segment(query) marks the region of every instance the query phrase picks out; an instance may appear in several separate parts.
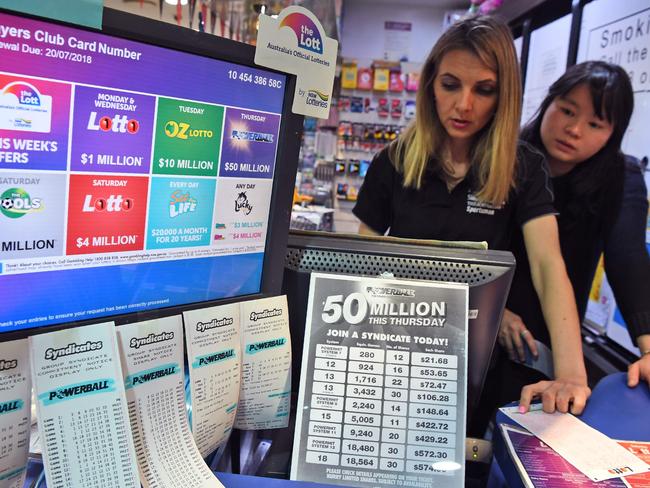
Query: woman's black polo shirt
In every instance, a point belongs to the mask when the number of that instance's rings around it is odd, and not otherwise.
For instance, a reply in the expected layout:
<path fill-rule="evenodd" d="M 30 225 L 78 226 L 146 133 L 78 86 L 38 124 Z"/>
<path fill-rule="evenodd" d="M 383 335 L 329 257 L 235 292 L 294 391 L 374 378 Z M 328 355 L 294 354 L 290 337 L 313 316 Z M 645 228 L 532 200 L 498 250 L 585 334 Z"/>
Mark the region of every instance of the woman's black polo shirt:
<path fill-rule="evenodd" d="M 490 249 L 507 250 L 513 229 L 536 217 L 556 213 L 553 204 L 553 197 L 547 167 L 543 155 L 525 143 L 520 143 L 517 150 L 518 160 L 516 175 L 516 187 L 510 191 L 508 201 L 498 208 L 475 198 L 477 190 L 476 179 L 472 172 L 450 192 L 441 174 L 435 170 L 426 170 L 420 190 L 404 187 L 402 174 L 397 171 L 389 159 L 387 147 L 376 155 L 368 170 L 353 212 L 363 223 L 381 235 L 388 230 L 389 235 L 404 238 L 477 241 L 487 241 Z"/>

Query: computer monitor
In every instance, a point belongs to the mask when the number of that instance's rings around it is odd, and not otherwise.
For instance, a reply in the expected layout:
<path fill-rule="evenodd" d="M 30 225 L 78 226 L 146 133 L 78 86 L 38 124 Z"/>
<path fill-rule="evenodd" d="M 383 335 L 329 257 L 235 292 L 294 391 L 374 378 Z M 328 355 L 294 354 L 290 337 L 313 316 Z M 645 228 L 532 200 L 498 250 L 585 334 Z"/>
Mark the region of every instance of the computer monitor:
<path fill-rule="evenodd" d="M 452 247 L 437 247 L 422 241 L 301 231 L 292 231 L 289 235 L 283 288 L 288 297 L 294 358 L 300 358 L 302 353 L 310 276 L 311 272 L 322 272 L 375 277 L 383 273 L 389 273 L 399 279 L 439 281 L 444 282 L 465 283 L 469 284 L 469 301 L 467 421 L 471 421 L 481 393 L 515 267 L 515 260 L 510 252 Z M 293 385 L 298 385 L 299 371 L 295 369 Z M 300 360 L 294 360 L 294 367 L 299 368 Z"/>
<path fill-rule="evenodd" d="M 105 8 L 102 33 L 0 10 L 2 52 L 0 56 L 0 340 L 8 340 L 39 332 L 111 319 L 119 323 L 175 313 L 185 309 L 237 299 L 279 293 L 303 117 L 291 113 L 295 77 L 255 66 L 252 46 Z"/>

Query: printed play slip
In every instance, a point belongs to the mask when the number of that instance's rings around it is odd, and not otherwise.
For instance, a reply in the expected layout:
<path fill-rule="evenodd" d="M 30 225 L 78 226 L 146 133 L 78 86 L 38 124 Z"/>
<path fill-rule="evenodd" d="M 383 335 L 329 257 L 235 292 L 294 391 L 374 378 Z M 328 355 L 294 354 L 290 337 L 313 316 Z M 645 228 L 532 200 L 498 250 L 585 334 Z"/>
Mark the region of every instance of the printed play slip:
<path fill-rule="evenodd" d="M 523 414 L 518 413 L 518 406 L 506 407 L 501 409 L 506 415 L 546 443 L 566 460 L 593 481 L 599 481 L 634 474 L 644 473 L 650 471 L 650 466 L 608 437 L 594 429 L 572 415 L 559 413 L 547 414 L 542 411 L 540 404 L 539 409 Z"/>
<path fill-rule="evenodd" d="M 650 442 L 624 441 L 620 439 L 617 443 L 645 462 L 650 465 Z M 628 488 L 650 488 L 650 471 L 642 474 L 628 476 L 624 477 L 623 480 Z"/>
<path fill-rule="evenodd" d="M 586 476 L 571 465 L 542 441 L 528 431 L 506 424 L 501 424 L 500 428 L 512 459 L 526 488 L 545 488 L 549 487 L 560 488 L 564 487 L 579 488 L 625 488 L 625 483 L 619 478 L 610 479 L 598 483 L 590 480 Z"/>
<path fill-rule="evenodd" d="M 37 400 L 37 408 L 47 484 L 51 488 L 108 488 L 139 487 L 132 435 L 129 426 L 125 395 L 116 341 L 114 324 L 110 322 L 33 336 L 29 338 L 32 369 L 32 380 Z"/>
<path fill-rule="evenodd" d="M 118 327 L 118 334 L 128 406 L 141 481 L 144 488 L 221 488 L 222 486 L 202 459 L 190 432 L 186 412 L 184 382 L 182 321 L 180 315 Z"/>
<path fill-rule="evenodd" d="M 184 312 L 184 318 L 188 360 L 190 371 L 192 411 L 191 416 L 192 432 L 198 448 L 203 457 L 226 445 L 232 429 L 236 413 L 240 387 L 241 365 L 241 354 L 239 318 L 240 308 L 239 303 Z"/>
<path fill-rule="evenodd" d="M 242 346 L 243 358 L 242 379 L 239 404 L 235 424 L 236 428 L 247 430 L 282 428 L 287 427 L 290 407 L 291 383 L 291 345 L 286 295 L 268 298 L 241 302 Z"/>
<path fill-rule="evenodd" d="M 29 449 L 31 406 L 31 380 L 29 372 L 29 354 L 28 339 L 0 343 L 0 488 L 22 488 L 24 482 Z"/>

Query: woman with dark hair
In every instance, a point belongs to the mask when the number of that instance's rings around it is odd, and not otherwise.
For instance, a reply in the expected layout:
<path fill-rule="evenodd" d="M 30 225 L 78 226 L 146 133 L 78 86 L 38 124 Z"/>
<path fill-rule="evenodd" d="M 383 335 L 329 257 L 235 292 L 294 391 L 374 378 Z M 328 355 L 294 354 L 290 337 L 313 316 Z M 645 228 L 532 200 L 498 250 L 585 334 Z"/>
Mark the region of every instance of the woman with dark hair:
<path fill-rule="evenodd" d="M 645 233 L 648 205 L 643 178 L 638 161 L 621 153 L 621 143 L 631 117 L 634 101 L 632 86 L 626 72 L 619 66 L 599 61 L 590 61 L 573 66 L 551 86 L 535 117 L 523 130 L 522 138 L 540 150 L 546 156 L 553 184 L 562 252 L 573 287 L 580 317 L 584 318 L 591 286 L 600 255 L 604 253 L 605 269 L 631 334 L 643 356 L 629 368 L 628 382 L 629 386 L 636 386 L 640 378 L 650 383 L 650 259 L 645 247 Z M 522 237 L 520 233 L 513 240 L 513 249 L 518 264 L 499 335 L 499 342 L 512 360 L 525 360 L 524 343 L 537 355 L 536 339 L 551 346 L 555 355 L 555 344 L 549 335 L 540 304 L 536 297 Z M 500 385 L 499 404 L 516 399 L 518 386 L 544 377 L 535 371 L 502 357 L 495 371 L 490 374 L 490 386 Z M 512 379 L 505 384 L 499 381 L 505 375 Z"/>
<path fill-rule="evenodd" d="M 522 229 L 526 251 L 556 350 L 554 380 L 522 397 L 520 410 L 527 411 L 532 395 L 545 395 L 545 411 L 581 412 L 590 393 L 582 353 L 578 318 L 571 287 L 560 252 L 557 226 L 548 176 L 544 171 L 543 156 L 526 144 L 518 144 L 521 103 L 521 87 L 518 62 L 509 28 L 502 22 L 492 17 L 475 17 L 463 20 L 451 26 L 437 41 L 422 68 L 417 96 L 415 121 L 390 146 L 376 155 L 366 174 L 354 211 L 361 222 L 359 233 L 425 239 L 487 241 L 492 249 L 508 249 L 514 225 Z"/>

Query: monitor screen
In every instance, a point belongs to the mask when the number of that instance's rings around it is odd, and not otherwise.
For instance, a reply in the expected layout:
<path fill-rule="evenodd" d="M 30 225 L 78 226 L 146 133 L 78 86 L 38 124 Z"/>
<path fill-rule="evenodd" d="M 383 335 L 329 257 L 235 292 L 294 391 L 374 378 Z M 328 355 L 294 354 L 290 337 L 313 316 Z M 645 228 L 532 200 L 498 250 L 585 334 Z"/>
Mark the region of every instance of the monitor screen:
<path fill-rule="evenodd" d="M 282 74 L 252 67 L 253 47 L 105 9 L 103 34 L 0 12 L 0 333 L 260 293 L 271 238 L 272 199 L 279 173 L 286 173 L 277 163 L 287 116 L 285 96 L 290 80 Z M 161 47 L 147 37 L 146 31 L 160 33 L 161 45 L 180 46 L 179 50 Z M 248 64 L 228 62 L 246 60 Z"/>
<path fill-rule="evenodd" d="M 395 279 L 410 279 L 462 283 L 469 284 L 467 400 L 467 421 L 472 420 L 483 386 L 515 267 L 515 260 L 510 252 L 473 249 L 436 247 L 423 241 L 391 238 L 366 237 L 318 232 L 292 231 L 289 237 L 283 287 L 288 298 L 294 357 L 302 357 L 304 323 L 306 315 L 311 271 L 376 277 L 384 273 L 390 273 Z M 293 385 L 299 385 L 299 361 L 295 361 Z"/>

